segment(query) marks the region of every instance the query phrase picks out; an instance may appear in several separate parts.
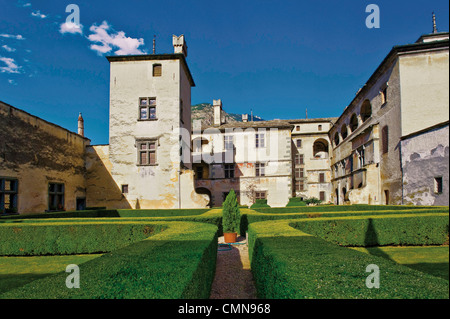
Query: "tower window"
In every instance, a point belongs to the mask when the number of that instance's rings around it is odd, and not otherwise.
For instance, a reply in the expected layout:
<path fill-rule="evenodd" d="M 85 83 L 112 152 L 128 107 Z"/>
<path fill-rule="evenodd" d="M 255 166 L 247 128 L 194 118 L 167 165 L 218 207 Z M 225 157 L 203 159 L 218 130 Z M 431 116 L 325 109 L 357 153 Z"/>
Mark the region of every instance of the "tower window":
<path fill-rule="evenodd" d="M 156 98 L 140 98 L 139 101 L 139 119 L 142 120 L 155 120 L 157 119 L 156 114 Z"/>
<path fill-rule="evenodd" d="M 152 141 L 141 141 L 137 143 L 138 149 L 138 165 L 156 165 L 156 143 L 158 143 L 154 140 L 150 140 Z"/>
<path fill-rule="evenodd" d="M 160 77 L 162 74 L 162 65 L 160 64 L 153 64 L 153 77 Z"/>

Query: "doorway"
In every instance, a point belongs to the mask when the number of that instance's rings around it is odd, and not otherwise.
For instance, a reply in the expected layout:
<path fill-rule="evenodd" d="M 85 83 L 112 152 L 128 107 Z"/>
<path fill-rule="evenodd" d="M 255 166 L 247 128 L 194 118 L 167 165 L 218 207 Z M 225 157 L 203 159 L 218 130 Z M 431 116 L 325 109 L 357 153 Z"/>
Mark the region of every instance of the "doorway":
<path fill-rule="evenodd" d="M 86 208 L 86 198 L 77 198 L 76 201 L 76 210 L 85 210 Z"/>
<path fill-rule="evenodd" d="M 385 205 L 389 205 L 389 190 L 384 190 L 385 198 Z"/>

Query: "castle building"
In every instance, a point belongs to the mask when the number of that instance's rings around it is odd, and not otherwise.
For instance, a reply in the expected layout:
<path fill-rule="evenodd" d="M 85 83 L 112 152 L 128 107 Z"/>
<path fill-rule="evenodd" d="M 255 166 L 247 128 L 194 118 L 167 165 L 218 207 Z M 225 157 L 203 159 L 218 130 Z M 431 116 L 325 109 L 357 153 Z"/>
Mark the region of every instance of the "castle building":
<path fill-rule="evenodd" d="M 332 183 L 335 204 L 351 203 L 384 204 L 448 205 L 449 148 L 448 133 L 449 108 L 449 42 L 448 33 L 435 33 L 420 37 L 416 43 L 394 47 L 330 129 L 329 134 L 333 147 L 331 165 L 333 174 Z"/>
<path fill-rule="evenodd" d="M 244 114 L 241 122 L 226 123 L 221 100 L 213 100 L 213 122 L 210 126 L 191 122 L 191 89 L 195 84 L 187 63 L 187 47 L 184 36 L 173 36 L 174 53 L 107 57 L 110 64 L 110 105 L 109 145 L 92 145 L 84 135 L 85 124 L 81 113 L 78 118 L 78 135 L 0 101 L 0 214 L 21 214 L 60 210 L 79 210 L 91 207 L 150 209 L 200 208 L 220 205 L 230 190 L 235 190 L 242 205 L 250 205 L 258 199 L 265 199 L 271 207 L 284 207 L 292 197 L 307 198 L 316 197 L 325 203 L 344 204 L 380 204 L 449 205 L 449 185 L 449 88 L 449 34 L 434 32 L 420 37 L 415 43 L 394 47 L 338 118 L 294 119 L 263 121 L 254 121 Z"/>

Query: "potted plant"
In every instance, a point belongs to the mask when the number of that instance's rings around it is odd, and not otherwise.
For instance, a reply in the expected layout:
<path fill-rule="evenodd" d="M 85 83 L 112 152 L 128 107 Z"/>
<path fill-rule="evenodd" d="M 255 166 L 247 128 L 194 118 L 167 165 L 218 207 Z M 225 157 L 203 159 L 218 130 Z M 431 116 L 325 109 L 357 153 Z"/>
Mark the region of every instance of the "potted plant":
<path fill-rule="evenodd" d="M 225 243 L 233 243 L 237 241 L 237 233 L 240 223 L 240 213 L 239 206 L 236 195 L 233 189 L 231 189 L 224 202 L 222 207 L 223 215 L 222 224 L 223 222 L 223 227 L 224 239 Z"/>

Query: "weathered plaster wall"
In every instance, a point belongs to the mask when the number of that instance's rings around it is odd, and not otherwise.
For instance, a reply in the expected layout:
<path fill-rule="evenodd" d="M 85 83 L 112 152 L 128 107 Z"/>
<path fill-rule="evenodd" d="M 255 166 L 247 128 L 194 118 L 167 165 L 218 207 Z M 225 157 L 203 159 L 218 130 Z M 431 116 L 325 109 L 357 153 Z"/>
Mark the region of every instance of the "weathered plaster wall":
<path fill-rule="evenodd" d="M 182 189 L 179 180 L 179 173 L 182 169 L 179 154 L 179 141 L 180 123 L 190 130 L 190 86 L 186 72 L 179 59 L 167 59 L 154 61 L 150 60 L 112 62 L 110 75 L 111 79 L 110 88 L 110 142 L 109 149 L 110 173 L 112 178 L 119 188 L 123 185 L 128 185 L 129 192 L 126 196 L 126 201 L 134 208 L 173 208 L 204 207 L 206 201 L 202 195 L 197 202 L 179 200 L 183 193 L 191 195 L 194 188 L 194 180 L 184 182 L 186 188 Z M 156 164 L 143 166 L 138 164 L 138 155 L 137 144 L 138 140 L 156 140 Z M 139 120 L 139 97 L 156 97 L 156 120 Z M 154 62 L 162 65 L 162 75 L 157 77 L 152 76 L 152 70 Z M 183 124 L 181 121 L 180 106 L 183 100 Z M 193 174 L 184 174 L 185 180 Z"/>
<path fill-rule="evenodd" d="M 0 177 L 18 178 L 18 210 L 19 214 L 34 213 L 41 213 L 49 209 L 48 198 L 48 183 L 65 183 L 65 210 L 76 210 L 76 198 L 85 198 L 85 168 L 84 153 L 85 147 L 89 144 L 89 140 L 79 135 L 8 105 L 0 102 Z"/>
<path fill-rule="evenodd" d="M 420 134 L 404 139 L 401 144 L 402 156 L 403 182 L 404 204 L 425 205 L 449 205 L 449 128 L 448 123 L 445 126 L 433 129 L 424 133 Z M 435 189 L 435 177 L 442 177 L 443 181 L 443 193 L 437 193 Z"/>
<path fill-rule="evenodd" d="M 330 202 L 332 198 L 331 189 L 331 179 L 330 160 L 332 149 L 329 138 L 327 133 L 330 126 L 330 122 L 320 122 L 316 123 L 306 123 L 296 124 L 292 132 L 293 166 L 293 180 L 294 196 L 306 198 L 320 198 L 320 192 L 325 192 L 325 203 Z M 295 168 L 304 168 L 304 190 L 295 191 Z M 327 151 L 319 154 L 314 154 L 314 143 L 320 142 L 327 146 Z M 299 164 L 295 165 L 295 153 L 303 154 L 303 165 Z M 322 172 L 325 177 L 324 183 L 320 183 L 319 176 Z M 325 132 L 318 131 L 318 125 L 322 125 L 322 130 Z M 300 138 L 301 146 L 299 147 L 297 142 Z M 299 125 L 300 129 L 296 130 Z"/>
<path fill-rule="evenodd" d="M 199 161 L 201 156 L 208 166 L 208 175 L 196 181 L 196 188 L 206 188 L 211 192 L 212 206 L 222 206 L 223 193 L 227 193 L 232 189 L 239 193 L 241 205 L 252 205 L 252 197 L 247 190 L 252 189 L 258 191 L 266 191 L 268 204 L 273 207 L 281 207 L 287 204 L 292 193 L 291 133 L 289 129 L 271 129 L 261 130 L 253 129 L 240 129 L 222 132 L 217 129 L 207 129 L 201 134 L 193 134 L 192 139 L 202 138 L 209 142 L 203 146 L 202 153 L 194 153 L 194 160 Z M 224 144 L 224 135 L 233 136 L 234 146 L 231 156 L 227 156 Z M 235 163 L 234 178 L 225 178 L 225 170 L 223 166 L 227 163 Z M 255 148 L 255 135 L 265 133 L 265 147 Z M 265 163 L 265 176 L 257 177 L 255 163 Z M 218 156 L 213 164 L 214 154 Z"/>
<path fill-rule="evenodd" d="M 417 54 L 411 54 L 400 57 L 401 90 L 402 110 L 401 126 L 403 136 L 416 132 L 442 122 L 449 120 L 449 53 L 448 49 Z"/>

